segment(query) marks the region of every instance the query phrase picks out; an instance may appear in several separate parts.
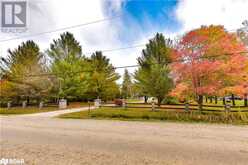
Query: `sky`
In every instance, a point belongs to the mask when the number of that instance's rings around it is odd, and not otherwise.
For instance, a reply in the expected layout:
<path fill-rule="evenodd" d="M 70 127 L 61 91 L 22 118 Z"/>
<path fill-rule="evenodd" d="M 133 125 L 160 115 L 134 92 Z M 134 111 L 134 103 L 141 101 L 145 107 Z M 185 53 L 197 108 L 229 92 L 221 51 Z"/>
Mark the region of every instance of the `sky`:
<path fill-rule="evenodd" d="M 76 39 L 81 43 L 84 55 L 88 56 L 95 51 L 100 50 L 107 50 L 136 45 L 142 45 L 146 43 L 158 32 L 162 33 L 167 37 L 173 38 L 178 37 L 191 29 L 198 28 L 202 25 L 224 25 L 226 29 L 232 31 L 241 27 L 241 23 L 248 18 L 248 0 L 195 0 L 146 0 L 28 0 L 28 21 L 27 32 L 17 34 L 0 32 L 0 56 L 6 57 L 7 53 L 7 49 L 12 49 L 16 47 L 22 42 L 28 40 L 34 40 L 40 47 L 42 51 L 48 49 L 52 40 L 58 38 L 61 33 L 66 31 L 61 31 L 33 37 L 27 37 L 20 39 L 5 42 L 1 42 L 1 40 L 22 36 L 25 36 L 80 24 L 92 22 L 108 18 L 113 18 L 106 21 L 66 30 L 73 33 Z M 141 46 L 140 47 L 129 49 L 123 49 L 116 51 L 109 51 L 103 52 L 110 60 L 114 66 L 136 65 L 137 57 L 141 55 L 141 50 L 145 47 Z M 129 72 L 133 72 L 136 68 L 129 68 Z M 123 73 L 124 69 L 120 69 L 116 72 Z"/>

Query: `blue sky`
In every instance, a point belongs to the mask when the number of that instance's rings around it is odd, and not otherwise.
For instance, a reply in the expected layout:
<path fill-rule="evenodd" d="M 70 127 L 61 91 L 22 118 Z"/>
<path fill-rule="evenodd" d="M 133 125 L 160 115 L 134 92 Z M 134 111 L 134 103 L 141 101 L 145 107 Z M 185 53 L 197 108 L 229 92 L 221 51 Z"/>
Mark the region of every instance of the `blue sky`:
<path fill-rule="evenodd" d="M 180 36 L 186 32 L 193 29 L 198 28 L 202 25 L 224 25 L 227 30 L 239 29 L 243 20 L 248 19 L 248 1 L 244 0 L 163 0 L 73 0 L 29 0 L 30 7 L 28 10 L 29 16 L 28 31 L 25 33 L 16 34 L 0 32 L 0 38 L 5 39 L 15 37 L 32 35 L 33 34 L 71 26 L 108 18 L 117 15 L 121 15 L 121 18 L 93 24 L 78 28 L 66 30 L 74 34 L 75 38 L 81 43 L 83 51 L 91 53 L 97 50 L 106 50 L 132 46 L 147 43 L 154 35 L 157 32 L 163 33 L 167 37 L 173 38 Z M 11 49 L 15 48 L 22 42 L 32 38 L 40 47 L 42 51 L 46 50 L 53 39 L 58 38 L 63 31 L 60 31 L 55 33 L 51 33 L 34 37 L 25 37 L 21 39 L 5 42 L 0 44 L 0 56 L 6 56 L 7 49 Z M 107 52 L 103 54 L 108 57 L 114 66 L 133 65 L 137 63 L 137 59 L 140 55 L 143 47 L 128 49 L 123 49 L 119 51 Z M 119 69 L 118 72 L 122 73 L 124 70 Z"/>
<path fill-rule="evenodd" d="M 124 16 L 124 20 L 129 18 L 128 17 L 130 16 L 134 18 L 141 26 L 143 26 L 144 30 L 149 30 L 151 29 L 146 29 L 145 24 L 146 26 L 146 21 L 150 21 L 152 24 L 156 25 L 160 29 L 168 29 L 172 31 L 176 30 L 178 29 L 180 24 L 174 15 L 174 10 L 175 10 L 178 3 L 177 1 L 169 0 L 160 0 L 155 1 L 149 0 L 143 0 L 142 2 L 137 0 L 133 0 L 135 1 L 128 1 L 123 4 L 122 8 L 123 14 L 128 13 L 128 15 Z"/>
<path fill-rule="evenodd" d="M 112 0 L 103 1 L 103 7 L 106 15 L 112 17 L 121 14 L 122 24 L 129 28 L 120 28 L 119 35 L 121 40 L 127 41 L 131 37 L 140 38 L 137 35 L 153 33 L 158 32 L 162 32 L 166 31 L 169 33 L 173 33 L 181 29 L 181 22 L 177 19 L 175 11 L 179 2 L 175 0 L 128 0 L 122 1 L 119 9 L 115 10 L 108 6 L 113 6 L 116 2 Z"/>

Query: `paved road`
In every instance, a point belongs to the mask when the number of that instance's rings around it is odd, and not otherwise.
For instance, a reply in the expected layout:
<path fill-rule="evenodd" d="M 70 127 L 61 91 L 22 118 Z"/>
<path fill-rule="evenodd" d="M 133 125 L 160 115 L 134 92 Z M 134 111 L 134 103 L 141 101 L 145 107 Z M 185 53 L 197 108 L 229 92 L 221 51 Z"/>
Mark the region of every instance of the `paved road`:
<path fill-rule="evenodd" d="M 82 120 L 60 119 L 54 118 L 55 115 L 62 113 L 67 113 L 67 111 L 53 113 L 45 113 L 20 116 L 0 117 L 1 121 L 1 134 L 0 138 L 1 148 L 1 157 L 8 158 L 25 158 L 25 164 L 32 165 L 87 165 L 91 164 L 116 165 L 139 165 L 143 164 L 166 165 L 194 165 L 248 165 L 248 126 L 209 125 L 205 124 L 189 124 L 162 122 L 132 122 L 118 121 L 96 120 Z M 78 111 L 83 109 L 77 109 L 73 111 Z"/>

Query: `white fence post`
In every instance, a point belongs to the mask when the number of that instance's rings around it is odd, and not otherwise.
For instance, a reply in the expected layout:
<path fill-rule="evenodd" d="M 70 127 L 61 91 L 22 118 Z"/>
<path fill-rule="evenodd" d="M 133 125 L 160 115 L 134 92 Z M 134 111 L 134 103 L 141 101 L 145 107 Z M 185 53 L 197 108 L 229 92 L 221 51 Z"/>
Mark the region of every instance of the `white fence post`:
<path fill-rule="evenodd" d="M 59 109 L 66 109 L 67 107 L 67 100 L 65 99 L 60 99 L 59 102 Z"/>
<path fill-rule="evenodd" d="M 11 102 L 8 102 L 7 104 L 7 108 L 10 109 L 11 107 Z"/>
<path fill-rule="evenodd" d="M 27 104 L 27 101 L 23 101 L 22 104 L 22 108 L 26 108 Z"/>
<path fill-rule="evenodd" d="M 99 108 L 101 104 L 101 100 L 99 99 L 95 99 L 94 102 L 95 108 Z"/>
<path fill-rule="evenodd" d="M 42 109 L 44 105 L 45 104 L 41 101 L 39 104 L 39 109 Z"/>

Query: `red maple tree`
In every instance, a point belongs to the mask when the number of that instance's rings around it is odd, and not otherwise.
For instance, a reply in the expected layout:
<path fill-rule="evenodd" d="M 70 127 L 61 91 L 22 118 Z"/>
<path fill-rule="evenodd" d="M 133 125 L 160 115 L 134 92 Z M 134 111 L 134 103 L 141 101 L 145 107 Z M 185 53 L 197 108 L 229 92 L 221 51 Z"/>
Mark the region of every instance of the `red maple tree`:
<path fill-rule="evenodd" d="M 185 34 L 182 38 L 178 45 L 177 51 L 174 58 L 176 61 L 174 65 L 174 73 L 177 86 L 174 92 L 182 85 L 182 83 L 190 89 L 186 95 L 194 96 L 200 105 L 202 104 L 203 100 L 203 95 L 212 96 L 220 95 L 225 96 L 226 93 L 223 93 L 227 87 L 234 86 L 238 85 L 237 80 L 240 78 L 235 78 L 231 75 L 233 74 L 241 76 L 241 72 L 245 66 L 240 66 L 240 63 L 247 58 L 243 55 L 247 48 L 240 42 L 235 34 L 226 31 L 223 26 L 216 26 L 212 25 L 210 26 L 202 26 L 201 28 L 193 30 Z M 180 92 L 185 95 L 185 92 Z M 235 65 L 231 64 L 235 62 Z"/>

